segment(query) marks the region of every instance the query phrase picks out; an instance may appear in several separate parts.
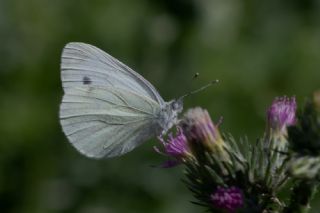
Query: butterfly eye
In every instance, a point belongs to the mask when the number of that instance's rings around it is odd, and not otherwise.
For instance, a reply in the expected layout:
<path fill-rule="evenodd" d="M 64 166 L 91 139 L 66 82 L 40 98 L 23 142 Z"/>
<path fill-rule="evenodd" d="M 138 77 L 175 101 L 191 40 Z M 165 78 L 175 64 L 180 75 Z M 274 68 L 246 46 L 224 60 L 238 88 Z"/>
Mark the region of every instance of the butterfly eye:
<path fill-rule="evenodd" d="M 179 106 L 178 105 L 176 102 L 173 104 L 173 109 L 176 110 L 177 110 Z"/>
<path fill-rule="evenodd" d="M 180 108 L 180 104 L 178 102 L 174 102 L 172 105 L 173 110 L 178 110 Z"/>
<path fill-rule="evenodd" d="M 172 108 L 172 110 L 179 112 L 181 112 L 183 108 L 183 104 L 182 100 L 178 99 L 178 100 L 172 102 L 171 106 Z"/>

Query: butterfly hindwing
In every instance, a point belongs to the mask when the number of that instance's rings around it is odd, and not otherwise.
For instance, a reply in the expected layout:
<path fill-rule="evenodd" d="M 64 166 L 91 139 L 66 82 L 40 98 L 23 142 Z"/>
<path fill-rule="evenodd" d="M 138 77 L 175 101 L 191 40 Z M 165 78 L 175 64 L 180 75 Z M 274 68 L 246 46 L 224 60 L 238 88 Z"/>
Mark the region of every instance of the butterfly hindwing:
<path fill-rule="evenodd" d="M 118 156 L 130 151 L 137 146 L 151 137 L 153 137 L 161 131 L 156 116 L 160 110 L 159 105 L 153 100 L 130 91 L 122 89 L 110 87 L 95 86 L 83 85 L 85 86 L 67 88 L 60 107 L 60 120 L 64 132 L 73 146 L 86 156 L 97 158 Z"/>

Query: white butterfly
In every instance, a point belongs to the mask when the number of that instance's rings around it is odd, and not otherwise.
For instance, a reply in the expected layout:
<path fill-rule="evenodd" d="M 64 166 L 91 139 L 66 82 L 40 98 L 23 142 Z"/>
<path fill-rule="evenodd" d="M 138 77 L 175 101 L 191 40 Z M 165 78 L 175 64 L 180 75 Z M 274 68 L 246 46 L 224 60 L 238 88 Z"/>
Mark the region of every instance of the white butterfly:
<path fill-rule="evenodd" d="M 89 157 L 96 158 L 120 156 L 130 151 L 148 139 L 155 136 L 166 133 L 170 128 L 178 122 L 177 116 L 183 110 L 183 104 L 182 100 L 184 96 L 176 100 L 165 102 L 154 87 L 145 79 L 140 75 L 119 61 L 103 51 L 91 45 L 82 43 L 70 43 L 65 46 L 62 54 L 61 69 L 61 77 L 64 94 L 60 108 L 60 120 L 63 131 L 73 146 L 83 154 Z"/>

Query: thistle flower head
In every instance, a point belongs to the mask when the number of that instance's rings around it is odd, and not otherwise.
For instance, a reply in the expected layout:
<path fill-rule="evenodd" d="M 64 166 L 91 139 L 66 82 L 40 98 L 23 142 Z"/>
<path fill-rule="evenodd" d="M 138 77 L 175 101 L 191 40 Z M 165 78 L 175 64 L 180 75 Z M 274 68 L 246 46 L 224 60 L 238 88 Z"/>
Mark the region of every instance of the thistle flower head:
<path fill-rule="evenodd" d="M 218 144 L 222 142 L 223 142 L 223 140 L 219 131 L 216 125 L 214 125 L 207 111 L 199 107 L 195 108 L 187 111 L 181 125 L 184 130 L 187 140 L 193 142 L 199 142 L 199 141 L 210 147 L 213 144 Z"/>
<path fill-rule="evenodd" d="M 267 111 L 268 128 L 275 132 L 286 134 L 286 129 L 287 127 L 295 124 L 296 120 L 296 107 L 297 109 L 296 101 L 294 97 L 290 98 L 284 97 L 279 97 L 274 100 L 271 106 Z"/>
<path fill-rule="evenodd" d="M 165 152 L 168 156 L 171 156 L 176 158 L 180 158 L 186 155 L 189 151 L 187 140 L 181 129 L 178 129 L 177 135 L 174 138 L 172 134 L 169 134 L 169 138 L 167 142 L 165 142 L 162 138 L 162 142 L 164 146 Z"/>
<path fill-rule="evenodd" d="M 211 194 L 210 198 L 214 207 L 218 208 L 223 209 L 230 213 L 236 212 L 237 209 L 242 207 L 244 202 L 243 201 L 243 197 L 242 190 L 236 187 L 232 187 L 228 188 L 219 187 Z"/>
<path fill-rule="evenodd" d="M 177 133 L 175 137 L 171 134 L 170 133 L 167 141 L 161 137 L 159 137 L 159 139 L 162 144 L 164 148 L 164 150 L 162 153 L 158 148 L 154 147 L 154 148 L 157 152 L 173 158 L 175 160 L 170 160 L 166 162 L 161 166 L 166 167 L 172 167 L 180 163 L 183 159 L 190 155 L 190 151 L 188 145 L 187 140 L 185 136 L 180 128 L 178 128 Z"/>

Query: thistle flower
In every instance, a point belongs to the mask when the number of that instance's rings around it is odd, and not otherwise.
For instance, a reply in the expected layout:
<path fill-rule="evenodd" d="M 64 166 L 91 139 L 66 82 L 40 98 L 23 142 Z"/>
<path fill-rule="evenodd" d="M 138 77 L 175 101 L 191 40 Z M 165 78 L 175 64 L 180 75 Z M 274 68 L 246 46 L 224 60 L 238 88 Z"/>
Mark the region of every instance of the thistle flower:
<path fill-rule="evenodd" d="M 287 135 L 287 127 L 295 124 L 296 120 L 296 115 L 295 117 L 297 107 L 295 98 L 293 96 L 291 99 L 286 97 L 279 97 L 274 100 L 271 106 L 267 111 L 268 128 L 273 132 L 278 134 Z"/>
<path fill-rule="evenodd" d="M 175 166 L 182 162 L 184 158 L 186 158 L 191 155 L 190 149 L 189 149 L 186 137 L 183 133 L 181 128 L 178 128 L 177 133 L 175 137 L 171 134 L 169 134 L 169 138 L 166 142 L 162 137 L 158 137 L 164 148 L 164 152 L 160 151 L 157 147 L 154 147 L 155 151 L 159 153 L 167 156 L 172 158 L 174 160 L 168 160 L 161 166 L 166 168 Z"/>
<path fill-rule="evenodd" d="M 181 125 L 185 133 L 188 142 L 194 145 L 201 144 L 208 149 L 212 151 L 216 151 L 217 147 L 222 148 L 225 144 L 218 129 L 216 125 L 214 125 L 207 111 L 199 107 L 192 109 L 188 110 L 184 118 L 181 123 Z"/>
<path fill-rule="evenodd" d="M 243 195 L 242 190 L 237 187 L 224 188 L 219 186 L 211 195 L 210 198 L 214 207 L 222 209 L 228 211 L 226 212 L 232 213 L 243 206 Z"/>

